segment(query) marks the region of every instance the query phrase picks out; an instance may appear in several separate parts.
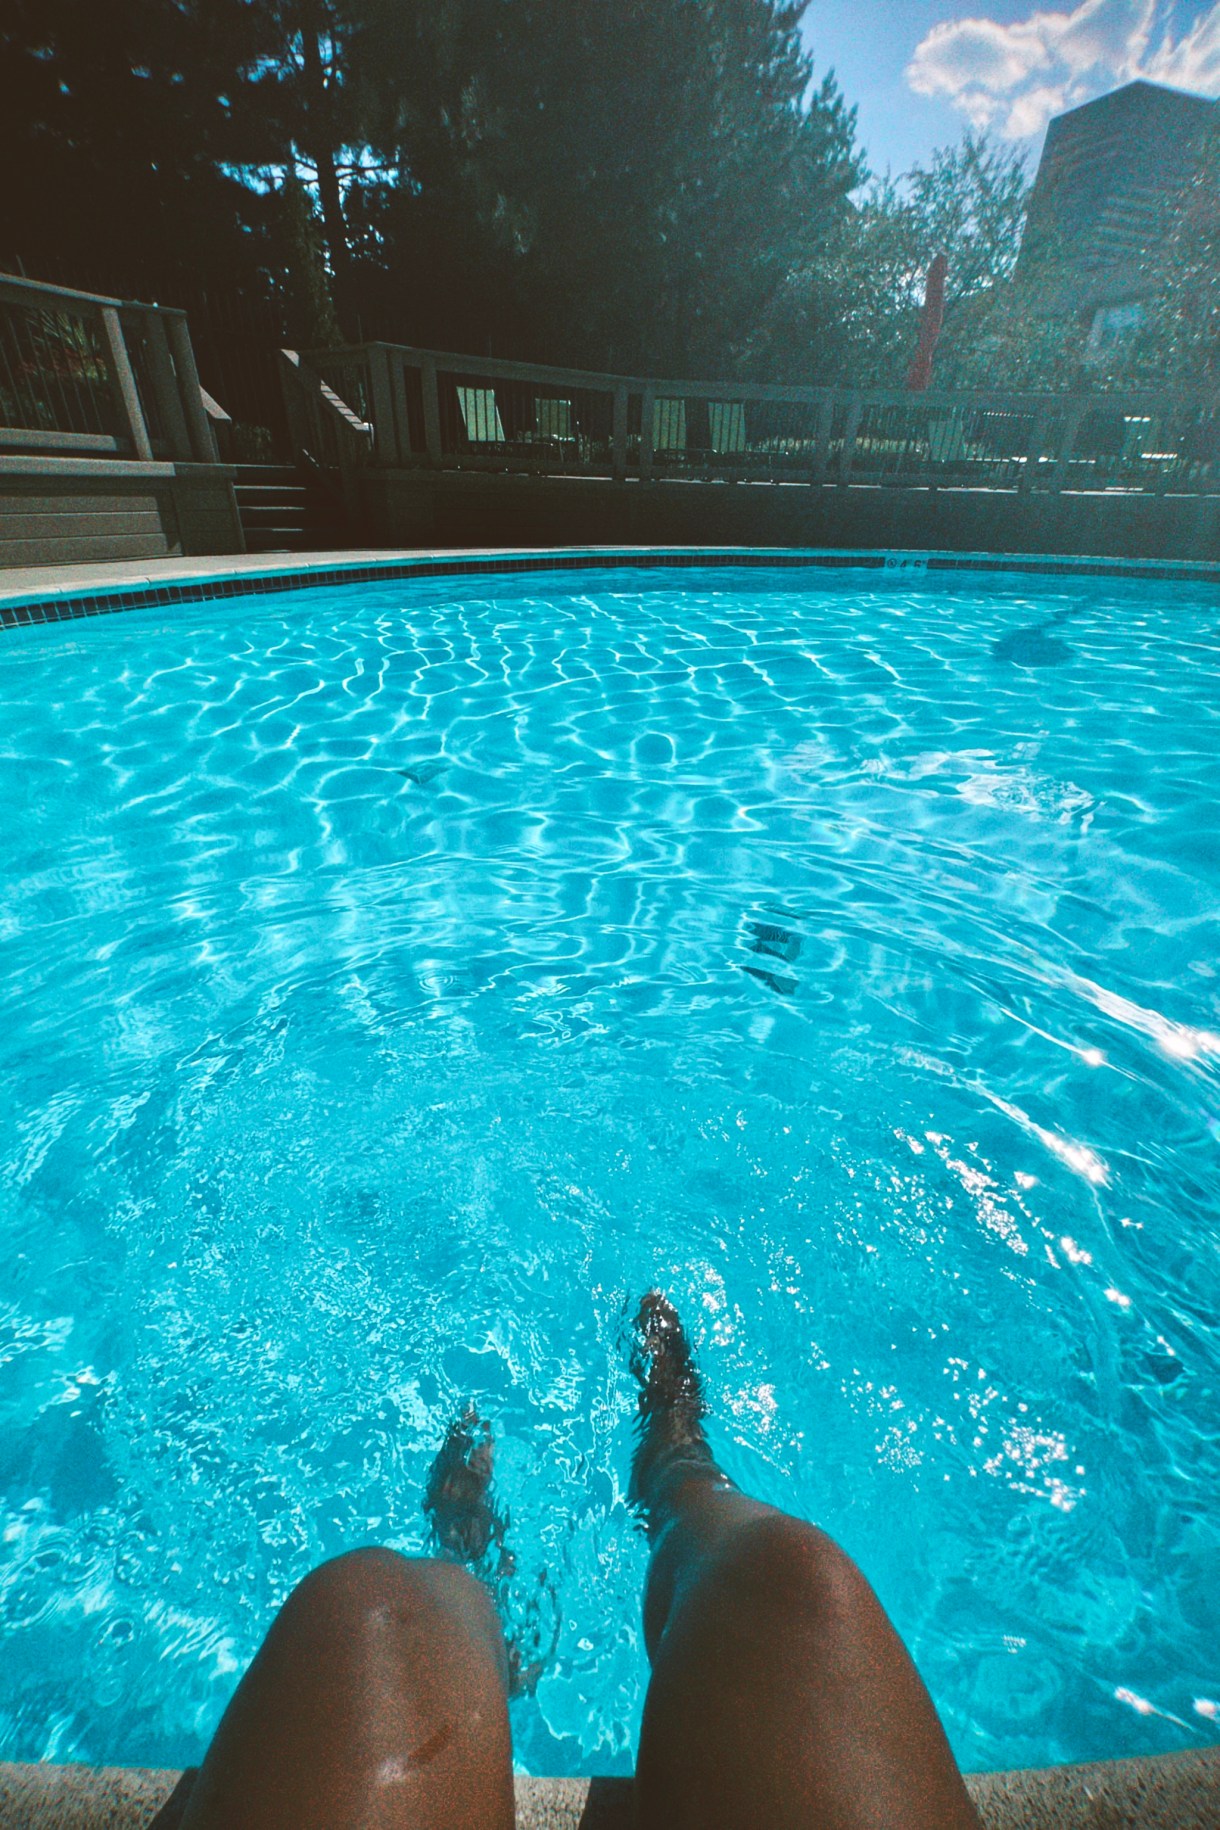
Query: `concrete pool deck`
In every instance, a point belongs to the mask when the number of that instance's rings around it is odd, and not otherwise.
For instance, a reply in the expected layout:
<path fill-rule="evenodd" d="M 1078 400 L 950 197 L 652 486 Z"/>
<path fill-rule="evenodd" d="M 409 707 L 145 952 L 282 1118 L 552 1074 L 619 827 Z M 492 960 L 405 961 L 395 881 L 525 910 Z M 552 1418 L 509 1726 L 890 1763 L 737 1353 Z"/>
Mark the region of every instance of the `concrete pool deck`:
<path fill-rule="evenodd" d="M 1220 1823 L 1220 1748 L 1205 1751 L 1012 1773 L 970 1775 L 967 1781 L 986 1830 L 1216 1830 Z M 170 1771 L 61 1765 L 0 1765 L 0 1830 L 143 1830 L 172 1793 L 180 1775 Z M 632 1830 L 634 1818 L 630 1780 L 516 1779 L 518 1830 Z"/>

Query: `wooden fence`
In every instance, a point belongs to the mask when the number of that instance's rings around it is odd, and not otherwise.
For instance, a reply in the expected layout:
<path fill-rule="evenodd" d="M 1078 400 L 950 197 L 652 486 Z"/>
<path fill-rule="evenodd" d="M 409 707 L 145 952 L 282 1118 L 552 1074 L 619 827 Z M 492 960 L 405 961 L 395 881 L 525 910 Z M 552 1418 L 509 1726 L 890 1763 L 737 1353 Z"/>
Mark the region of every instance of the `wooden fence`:
<path fill-rule="evenodd" d="M 884 389 L 793 388 L 734 382 L 693 383 L 590 373 L 371 342 L 301 358 L 359 422 L 372 427 L 371 463 L 382 466 L 451 468 L 646 479 L 675 478 L 990 489 L 1009 492 L 1110 491 L 1207 495 L 1220 493 L 1220 399 L 1183 398 L 1163 391 L 1115 394 L 911 393 Z"/>

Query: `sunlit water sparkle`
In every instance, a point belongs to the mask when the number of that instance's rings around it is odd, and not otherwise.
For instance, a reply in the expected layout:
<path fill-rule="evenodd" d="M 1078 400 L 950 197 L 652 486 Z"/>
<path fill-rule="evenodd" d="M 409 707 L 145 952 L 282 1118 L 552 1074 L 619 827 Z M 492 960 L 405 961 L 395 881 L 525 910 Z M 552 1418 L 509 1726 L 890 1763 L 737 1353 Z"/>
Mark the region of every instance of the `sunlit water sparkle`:
<path fill-rule="evenodd" d="M 280 1600 L 317 1560 L 363 1542 L 423 1548 L 422 1484 L 447 1420 L 468 1396 L 492 1419 L 519 1567 L 517 1609 L 557 1596 L 559 1645 L 535 1697 L 513 1706 L 518 1760 L 531 1772 L 628 1771 L 645 1677 L 638 1605 L 645 1550 L 625 1505 L 634 1400 L 621 1346 L 624 1305 L 655 1281 L 677 1297 L 699 1342 L 725 1466 L 754 1492 L 824 1523 L 863 1564 L 916 1656 L 969 1768 L 1147 1752 L 1216 1741 L 1220 1680 L 1220 643 L 1214 586 L 957 577 L 953 582 L 706 568 L 384 583 L 133 613 L 0 637 L 0 1756 L 177 1765 L 196 1758 Z"/>

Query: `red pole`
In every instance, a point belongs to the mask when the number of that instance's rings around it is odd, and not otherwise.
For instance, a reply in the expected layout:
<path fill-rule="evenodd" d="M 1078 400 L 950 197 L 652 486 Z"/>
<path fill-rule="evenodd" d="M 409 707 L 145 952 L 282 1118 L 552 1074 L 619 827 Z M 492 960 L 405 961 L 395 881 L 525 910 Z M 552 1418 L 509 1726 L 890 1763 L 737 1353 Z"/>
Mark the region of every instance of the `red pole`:
<path fill-rule="evenodd" d="M 944 319 L 945 290 L 948 267 L 947 256 L 942 252 L 935 256 L 928 271 L 918 346 L 907 377 L 906 386 L 909 391 L 924 391 L 931 382 L 934 356 Z"/>

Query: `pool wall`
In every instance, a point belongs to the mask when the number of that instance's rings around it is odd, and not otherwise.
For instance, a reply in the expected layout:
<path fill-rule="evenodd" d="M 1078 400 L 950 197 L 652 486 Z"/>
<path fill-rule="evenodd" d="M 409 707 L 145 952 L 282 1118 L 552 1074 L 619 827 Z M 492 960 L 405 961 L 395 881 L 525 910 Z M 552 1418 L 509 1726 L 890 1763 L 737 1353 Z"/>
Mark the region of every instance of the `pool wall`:
<path fill-rule="evenodd" d="M 674 546 L 741 545 L 1102 556 L 1154 559 L 1220 560 L 1220 497 L 1112 491 L 1021 494 L 988 489 L 666 480 L 617 484 L 605 479 L 370 467 L 361 473 L 351 541 L 371 548 L 468 549 L 499 545 L 645 544 Z M 69 458 L 0 458 L 0 580 L 14 567 L 241 552 L 245 546 L 233 491 L 233 471 L 225 466 Z"/>
<path fill-rule="evenodd" d="M 615 483 L 605 479 L 368 468 L 360 482 L 365 537 L 373 545 L 432 546 L 622 544 L 813 546 L 1119 556 L 1168 559 L 1220 559 L 1220 498 L 1119 491 L 1044 493 L 965 488 L 684 481 Z"/>

